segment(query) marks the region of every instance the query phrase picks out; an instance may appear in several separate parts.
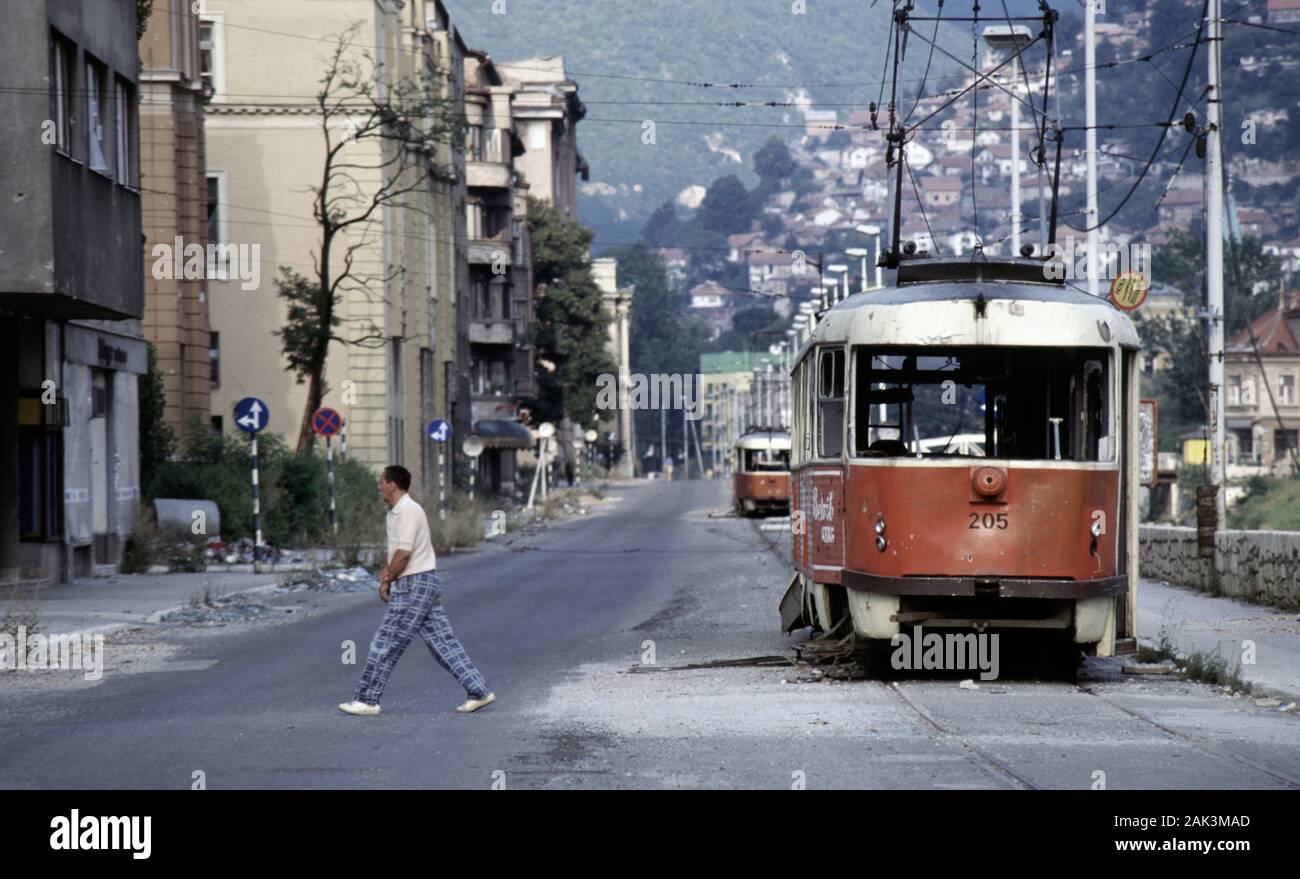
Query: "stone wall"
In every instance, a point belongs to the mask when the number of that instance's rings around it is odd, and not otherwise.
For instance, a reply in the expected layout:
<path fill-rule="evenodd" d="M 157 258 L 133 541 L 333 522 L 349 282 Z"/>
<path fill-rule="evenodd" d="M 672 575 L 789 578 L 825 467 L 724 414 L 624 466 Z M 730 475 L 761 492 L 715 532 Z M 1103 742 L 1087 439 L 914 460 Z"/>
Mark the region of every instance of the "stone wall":
<path fill-rule="evenodd" d="M 1217 594 L 1222 594 L 1290 609 L 1300 608 L 1300 532 L 1226 530 L 1215 535 L 1221 568 L 1217 581 L 1209 559 L 1198 558 L 1195 527 L 1152 526 L 1140 527 L 1140 570 L 1143 577 L 1163 580 Z"/>

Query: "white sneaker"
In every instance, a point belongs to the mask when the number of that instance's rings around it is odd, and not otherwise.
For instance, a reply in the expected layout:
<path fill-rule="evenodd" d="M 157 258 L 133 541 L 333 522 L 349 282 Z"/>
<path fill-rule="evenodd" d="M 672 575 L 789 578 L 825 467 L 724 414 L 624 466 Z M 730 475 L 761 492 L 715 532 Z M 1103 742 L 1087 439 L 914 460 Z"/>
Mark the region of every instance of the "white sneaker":
<path fill-rule="evenodd" d="M 339 704 L 338 708 L 345 713 L 353 715 L 364 716 L 374 716 L 380 714 L 381 710 L 379 704 L 370 704 L 354 700 L 349 702 Z"/>
<path fill-rule="evenodd" d="M 480 699 L 469 699 L 454 710 L 460 713 L 471 713 L 491 703 L 495 700 L 495 694 L 492 691 Z"/>

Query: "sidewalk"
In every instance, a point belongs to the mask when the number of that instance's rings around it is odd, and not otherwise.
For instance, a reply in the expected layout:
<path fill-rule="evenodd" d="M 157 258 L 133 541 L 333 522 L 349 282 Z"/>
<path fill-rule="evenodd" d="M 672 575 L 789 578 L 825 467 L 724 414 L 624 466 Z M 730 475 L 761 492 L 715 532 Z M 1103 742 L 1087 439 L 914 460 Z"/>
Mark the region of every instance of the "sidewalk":
<path fill-rule="evenodd" d="M 1232 598 L 1216 597 L 1160 581 L 1142 579 L 1138 592 L 1138 635 L 1143 646 L 1154 646 L 1164 628 L 1181 655 L 1196 651 L 1219 652 L 1233 667 L 1239 663 L 1243 653 L 1242 642 L 1249 640 L 1255 643 L 1255 665 L 1240 665 L 1240 678 L 1254 685 L 1255 695 L 1273 696 L 1286 702 L 1300 701 L 1300 613 L 1246 603 Z"/>
<path fill-rule="evenodd" d="M 35 599 L 40 631 L 45 634 L 88 633 L 105 633 L 144 624 L 156 623 L 164 613 L 188 606 L 208 589 L 215 594 L 222 594 L 270 591 L 279 584 L 275 574 L 208 572 L 204 573 L 123 575 L 84 578 L 41 588 Z M 25 611 L 30 603 L 30 593 L 0 589 L 0 618 L 8 610 Z"/>

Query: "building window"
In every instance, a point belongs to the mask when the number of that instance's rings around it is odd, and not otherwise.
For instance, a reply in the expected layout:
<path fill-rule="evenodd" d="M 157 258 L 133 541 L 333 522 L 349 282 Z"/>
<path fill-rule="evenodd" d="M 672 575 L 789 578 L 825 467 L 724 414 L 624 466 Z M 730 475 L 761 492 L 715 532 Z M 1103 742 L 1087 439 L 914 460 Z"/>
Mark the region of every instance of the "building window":
<path fill-rule="evenodd" d="M 404 463 L 405 391 L 403 376 L 403 339 L 399 337 L 391 337 L 389 349 L 389 414 L 388 418 L 390 455 L 394 463 Z"/>
<path fill-rule="evenodd" d="M 63 492 L 62 485 L 62 437 L 60 431 L 31 427 L 20 427 L 18 433 L 19 461 L 18 465 L 19 485 L 19 531 L 21 540 L 42 541 L 58 538 L 62 533 Z"/>
<path fill-rule="evenodd" d="M 210 335 L 209 354 L 211 387 L 215 389 L 220 387 L 220 333 L 214 330 Z"/>
<path fill-rule="evenodd" d="M 208 243 L 214 246 L 208 252 L 215 255 L 215 264 L 207 266 L 208 278 L 220 280 L 227 280 L 229 268 L 227 248 L 220 246 L 227 244 L 229 239 L 228 224 L 228 188 L 226 172 L 216 171 L 207 173 L 207 195 L 206 214 Z"/>
<path fill-rule="evenodd" d="M 1230 375 L 1228 378 L 1228 405 L 1241 405 L 1242 380 L 1240 375 Z"/>
<path fill-rule="evenodd" d="M 75 47 L 55 33 L 51 42 L 51 80 L 53 88 L 53 120 L 55 124 L 56 149 L 67 157 L 72 155 L 72 133 L 75 122 L 75 104 L 72 99 L 76 83 Z"/>
<path fill-rule="evenodd" d="M 476 202 L 468 202 L 466 205 L 466 215 L 467 237 L 472 240 L 480 240 L 484 238 L 483 229 L 484 225 L 483 210 L 482 206 Z"/>
<path fill-rule="evenodd" d="M 213 14 L 204 16 L 199 22 L 199 50 L 200 78 L 206 96 L 213 97 L 223 95 L 226 89 L 224 70 L 224 16 Z"/>
<path fill-rule="evenodd" d="M 1278 393 L 1280 405 L 1294 405 L 1296 401 L 1295 388 L 1295 379 L 1294 375 L 1282 375 L 1278 377 Z"/>
<path fill-rule="evenodd" d="M 85 66 L 87 106 L 88 156 L 90 169 L 103 174 L 110 174 L 111 170 L 108 161 L 108 143 L 105 127 L 105 102 L 107 87 L 107 70 L 105 66 L 87 56 Z"/>
<path fill-rule="evenodd" d="M 484 153 L 484 127 L 480 124 L 471 123 L 467 128 L 466 136 L 467 140 L 466 145 L 468 154 L 468 158 L 472 161 L 482 161 Z"/>
<path fill-rule="evenodd" d="M 117 182 L 124 186 L 134 186 L 138 179 L 135 165 L 134 144 L 136 103 L 134 89 L 128 81 L 118 77 L 115 82 L 115 117 Z"/>

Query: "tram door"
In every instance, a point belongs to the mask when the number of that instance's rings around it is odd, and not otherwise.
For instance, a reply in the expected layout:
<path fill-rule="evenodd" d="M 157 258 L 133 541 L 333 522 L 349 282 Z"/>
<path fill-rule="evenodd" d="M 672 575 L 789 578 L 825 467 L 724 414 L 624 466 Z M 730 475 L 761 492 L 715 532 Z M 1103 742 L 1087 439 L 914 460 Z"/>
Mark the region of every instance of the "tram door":
<path fill-rule="evenodd" d="M 844 347 L 827 347 L 818 351 L 814 421 L 814 461 L 805 471 L 807 492 L 802 499 L 806 506 L 807 525 L 811 546 L 813 580 L 824 583 L 841 584 L 845 555 L 844 453 L 845 441 L 845 388 L 846 360 Z"/>

